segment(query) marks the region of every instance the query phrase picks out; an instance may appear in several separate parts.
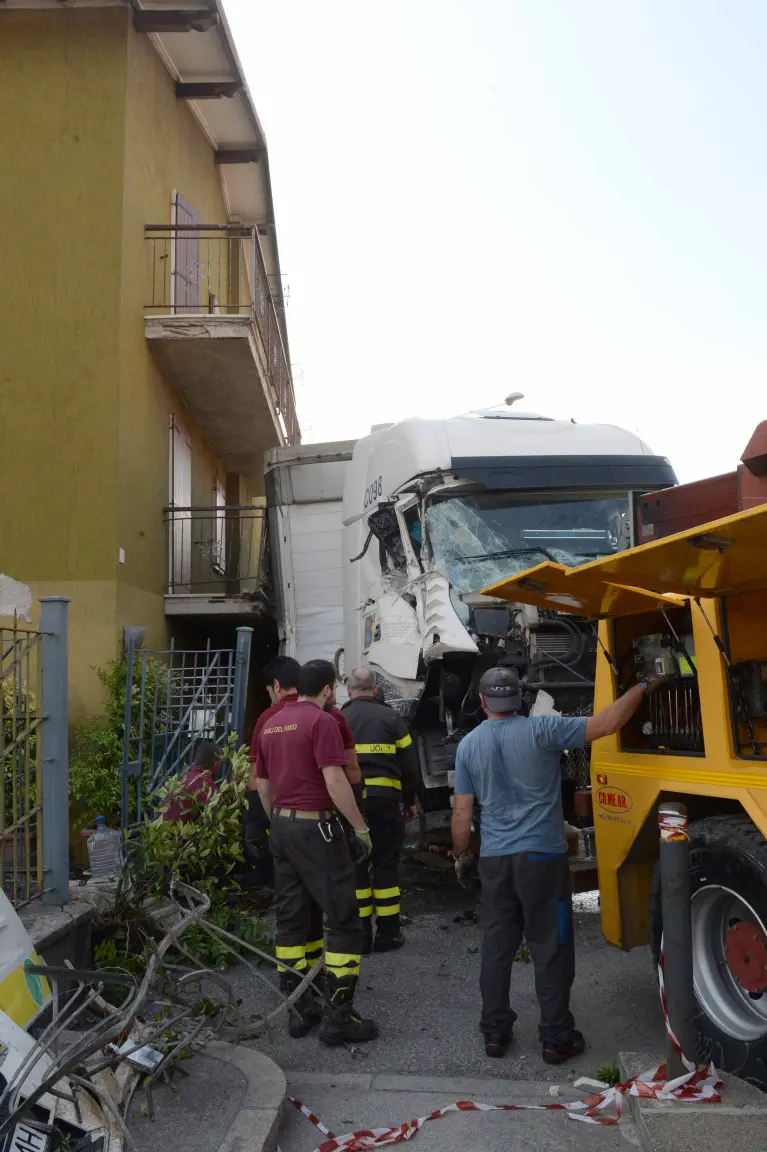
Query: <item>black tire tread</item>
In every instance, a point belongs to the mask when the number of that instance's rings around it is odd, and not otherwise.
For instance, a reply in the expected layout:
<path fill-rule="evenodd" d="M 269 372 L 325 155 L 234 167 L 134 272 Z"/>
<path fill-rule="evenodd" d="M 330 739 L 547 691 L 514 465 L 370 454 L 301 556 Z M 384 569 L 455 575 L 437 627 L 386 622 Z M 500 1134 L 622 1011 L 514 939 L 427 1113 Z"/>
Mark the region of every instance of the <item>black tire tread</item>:
<path fill-rule="evenodd" d="M 750 818 L 744 813 L 707 817 L 691 823 L 689 829 L 693 853 L 697 848 L 712 847 L 715 843 L 733 856 L 747 862 L 758 883 L 767 891 L 767 840 Z M 717 1063 L 727 1071 L 734 1072 L 767 1091 L 767 1035 L 761 1042 L 751 1042 L 738 1048 L 738 1042 L 724 1039 L 714 1043 L 718 1049 Z M 659 867 L 656 867 L 651 885 L 650 910 L 651 948 L 654 964 L 657 969 L 662 928 Z M 705 1053 L 699 1052 L 697 1057 L 702 1058 Z"/>
<path fill-rule="evenodd" d="M 719 838 L 728 842 L 742 852 L 744 848 L 765 873 L 765 881 L 767 885 L 767 840 L 747 814 L 727 814 L 720 816 L 703 818 L 690 824 L 689 831 L 691 839 L 698 833 L 713 832 L 719 831 Z M 657 866 L 652 877 L 650 898 L 651 948 L 653 965 L 658 968 L 661 919 L 660 914 L 660 881 L 659 870 Z"/>

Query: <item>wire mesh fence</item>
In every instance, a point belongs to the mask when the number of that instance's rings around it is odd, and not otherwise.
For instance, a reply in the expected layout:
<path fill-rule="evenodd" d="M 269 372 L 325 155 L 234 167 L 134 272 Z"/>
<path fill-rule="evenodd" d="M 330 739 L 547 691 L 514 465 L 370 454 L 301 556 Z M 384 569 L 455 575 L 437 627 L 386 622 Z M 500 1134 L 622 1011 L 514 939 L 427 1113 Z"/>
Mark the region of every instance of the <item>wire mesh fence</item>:
<path fill-rule="evenodd" d="M 0 764 L 2 768 L 2 789 L 0 793 L 0 843 L 2 847 L 3 879 L 5 892 L 16 905 L 24 904 L 41 893 L 43 888 L 42 823 L 42 638 L 41 633 L 14 625 L 8 628 L 0 628 Z"/>
<path fill-rule="evenodd" d="M 145 799 L 170 777 L 188 768 L 200 741 L 211 741 L 222 748 L 235 732 L 240 739 L 243 731 L 252 628 L 242 627 L 237 630 L 237 649 L 213 649 L 209 642 L 205 649 L 185 650 L 176 648 L 174 644 L 166 651 L 148 651 L 129 646 L 126 651 L 126 709 L 124 725 L 122 775 L 122 825 L 124 829 L 141 822 Z"/>

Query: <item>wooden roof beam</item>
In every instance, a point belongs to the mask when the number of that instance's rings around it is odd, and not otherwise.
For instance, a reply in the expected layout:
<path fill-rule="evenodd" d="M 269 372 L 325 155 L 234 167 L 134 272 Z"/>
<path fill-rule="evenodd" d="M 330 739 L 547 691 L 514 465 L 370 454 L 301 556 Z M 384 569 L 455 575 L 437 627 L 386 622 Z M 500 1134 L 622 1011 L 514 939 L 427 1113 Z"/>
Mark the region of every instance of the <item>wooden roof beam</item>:
<path fill-rule="evenodd" d="M 219 24 L 219 15 L 217 11 L 204 8 L 193 10 L 152 10 L 134 11 L 134 26 L 137 32 L 149 34 L 160 33 L 179 33 L 192 31 L 205 32 Z"/>
<path fill-rule="evenodd" d="M 215 154 L 216 162 L 218 165 L 241 164 L 257 163 L 262 159 L 265 154 L 265 148 L 256 147 L 255 148 L 237 149 L 219 149 Z"/>
<path fill-rule="evenodd" d="M 208 82 L 192 82 L 186 83 L 180 82 L 176 84 L 176 98 L 186 100 L 201 100 L 225 98 L 232 98 L 243 90 L 243 85 L 240 80 L 234 81 Z"/>

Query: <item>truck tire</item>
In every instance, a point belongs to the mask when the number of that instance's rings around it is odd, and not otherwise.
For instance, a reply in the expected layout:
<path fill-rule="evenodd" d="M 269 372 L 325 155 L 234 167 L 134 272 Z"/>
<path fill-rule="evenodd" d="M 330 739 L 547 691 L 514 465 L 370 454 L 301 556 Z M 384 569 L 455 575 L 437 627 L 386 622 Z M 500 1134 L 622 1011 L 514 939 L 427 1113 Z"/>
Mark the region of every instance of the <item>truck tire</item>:
<path fill-rule="evenodd" d="M 696 1058 L 701 1062 L 713 1061 L 719 1069 L 735 1074 L 767 1091 L 767 841 L 747 816 L 710 817 L 690 824 L 691 892 L 696 1019 Z M 653 955 L 657 967 L 662 933 L 662 921 L 659 868 L 655 870 L 651 893 L 651 920 Z"/>

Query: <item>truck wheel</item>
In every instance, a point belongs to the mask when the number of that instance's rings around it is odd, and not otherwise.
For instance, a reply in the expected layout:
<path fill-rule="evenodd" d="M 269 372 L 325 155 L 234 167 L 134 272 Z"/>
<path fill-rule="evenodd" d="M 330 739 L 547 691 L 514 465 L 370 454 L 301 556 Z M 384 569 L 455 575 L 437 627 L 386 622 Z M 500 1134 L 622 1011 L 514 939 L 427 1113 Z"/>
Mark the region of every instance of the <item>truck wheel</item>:
<path fill-rule="evenodd" d="M 737 1075 L 767 1091 L 767 841 L 747 816 L 721 816 L 691 823 L 691 898 L 694 977 L 696 1005 L 696 1058 L 702 1062 L 713 1061 L 718 1068 Z M 651 896 L 651 920 L 654 958 L 657 965 L 662 931 L 660 876 L 656 867 Z"/>

